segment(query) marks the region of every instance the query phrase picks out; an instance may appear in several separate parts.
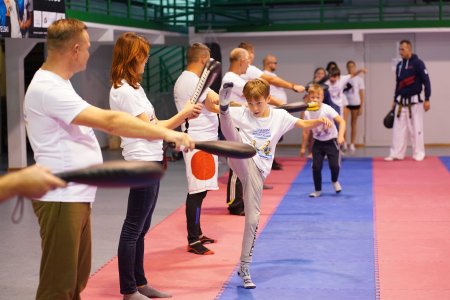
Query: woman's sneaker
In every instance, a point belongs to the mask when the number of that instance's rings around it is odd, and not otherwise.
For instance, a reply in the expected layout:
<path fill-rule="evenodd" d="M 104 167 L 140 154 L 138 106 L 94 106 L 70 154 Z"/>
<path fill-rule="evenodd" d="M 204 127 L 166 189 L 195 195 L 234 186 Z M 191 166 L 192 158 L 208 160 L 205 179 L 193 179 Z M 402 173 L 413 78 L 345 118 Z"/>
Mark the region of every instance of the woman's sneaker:
<path fill-rule="evenodd" d="M 342 188 L 339 182 L 337 180 L 336 182 L 332 182 L 332 184 L 336 192 L 336 193 L 340 193 L 342 189 Z"/>
<path fill-rule="evenodd" d="M 315 191 L 311 193 L 310 192 L 309 197 L 315 198 L 320 197 L 321 193 L 321 191 Z"/>
<path fill-rule="evenodd" d="M 252 289 L 256 288 L 256 285 L 252 282 L 249 270 L 249 263 L 247 263 L 241 262 L 241 263 L 240 267 L 238 271 L 238 275 L 240 276 L 243 281 L 244 288 L 247 289 Z"/>

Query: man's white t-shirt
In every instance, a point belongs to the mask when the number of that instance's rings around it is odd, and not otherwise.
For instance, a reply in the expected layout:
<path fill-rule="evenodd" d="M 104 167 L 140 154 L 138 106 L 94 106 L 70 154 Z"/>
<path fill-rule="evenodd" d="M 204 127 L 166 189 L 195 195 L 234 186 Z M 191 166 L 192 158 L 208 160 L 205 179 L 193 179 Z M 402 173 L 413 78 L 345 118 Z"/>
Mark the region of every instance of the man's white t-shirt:
<path fill-rule="evenodd" d="M 348 90 L 344 92 L 348 102 L 348 105 L 356 106 L 357 105 L 361 105 L 360 90 L 364 90 L 365 88 L 364 81 L 360 76 L 356 76 L 352 78 L 351 78 L 349 82 L 348 82 L 351 86 L 352 87 Z M 346 87 L 345 85 L 344 90 Z"/>
<path fill-rule="evenodd" d="M 336 126 L 334 123 L 334 118 L 340 115 L 332 107 L 326 104 L 322 103 L 319 110 L 315 111 L 305 111 L 304 120 L 317 119 L 325 117 L 332 121 L 332 126 L 328 128 L 324 127 L 324 125 L 320 125 L 312 129 L 311 129 L 313 134 L 313 138 L 322 141 L 327 141 L 338 137 L 338 132 Z"/>
<path fill-rule="evenodd" d="M 280 100 L 285 104 L 287 103 L 287 96 L 286 92 L 284 88 L 273 85 L 270 85 L 270 95 Z M 265 73 L 272 76 L 277 76 L 276 74 L 267 70 L 264 70 L 264 74 Z"/>
<path fill-rule="evenodd" d="M 247 81 L 259 78 L 265 73 L 260 69 L 253 65 L 249 65 L 246 71 L 246 73 L 241 75 L 241 79 L 242 78 L 246 81 Z"/>
<path fill-rule="evenodd" d="M 194 140 L 203 141 L 218 140 L 218 125 L 219 123 L 217 114 L 213 112 L 208 111 L 205 106 L 204 106 L 200 115 L 196 118 L 188 121 L 189 124 L 188 133 Z M 199 78 L 196 74 L 190 71 L 183 71 L 176 81 L 174 88 L 174 96 L 176 107 L 180 112 L 186 104 L 192 97 L 194 94 Z M 199 103 L 204 102 L 208 93 L 213 90 L 208 88 L 199 98 Z M 181 125 L 183 132 L 185 129 L 185 122 Z"/>
<path fill-rule="evenodd" d="M 103 163 L 101 150 L 92 128 L 71 124 L 75 117 L 90 105 L 75 92 L 69 80 L 64 79 L 52 72 L 40 69 L 35 73 L 26 93 L 24 103 L 24 112 L 27 131 L 30 142 L 33 149 L 36 163 L 48 168 L 54 173 L 58 173 L 86 167 L 95 164 Z M 39 199 L 44 201 L 67 202 L 91 202 L 95 201 L 96 187 L 80 184 L 71 183 L 65 188 L 55 189 Z"/>
<path fill-rule="evenodd" d="M 242 105 L 246 105 L 247 103 L 245 96 L 243 94 L 243 89 L 246 83 L 246 81 L 237 74 L 233 72 L 226 72 L 222 80 L 222 85 L 228 82 L 232 82 L 233 86 L 230 95 L 230 100 L 238 103 Z"/>
<path fill-rule="evenodd" d="M 248 108 L 242 107 L 230 107 L 229 109 L 231 117 L 235 126 L 239 128 L 239 133 L 244 143 L 251 145 L 257 150 L 257 154 L 252 158 L 264 177 L 268 176 L 271 170 L 277 144 L 280 138 L 288 131 L 294 127 L 298 119 L 294 117 L 286 111 L 270 108 L 270 113 L 268 117 L 262 118 L 257 118 L 252 114 Z"/>
<path fill-rule="evenodd" d="M 154 107 L 148 99 L 143 88 L 139 85 L 138 89 L 134 89 L 124 79 L 121 86 L 116 89 L 113 86 L 110 91 L 110 106 L 112 110 L 121 111 L 126 112 L 136 117 L 144 113 L 147 115 L 151 123 L 156 124 L 157 122 Z M 121 137 L 121 146 L 123 149 L 122 154 L 125 160 L 130 161 L 163 161 L 163 140 L 151 140 L 136 138 Z"/>
<path fill-rule="evenodd" d="M 333 84 L 328 80 L 324 83 L 329 86 L 329 91 L 332 101 L 341 108 L 347 105 L 347 100 L 343 92 L 343 90 L 351 78 L 351 75 L 341 75 L 339 79 Z"/>

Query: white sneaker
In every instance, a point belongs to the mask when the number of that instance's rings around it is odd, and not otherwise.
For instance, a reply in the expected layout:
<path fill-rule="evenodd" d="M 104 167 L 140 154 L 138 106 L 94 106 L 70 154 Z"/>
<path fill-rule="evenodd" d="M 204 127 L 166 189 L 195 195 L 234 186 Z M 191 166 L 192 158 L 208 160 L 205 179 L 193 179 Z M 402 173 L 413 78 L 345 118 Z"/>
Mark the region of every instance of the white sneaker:
<path fill-rule="evenodd" d="M 309 197 L 315 198 L 320 197 L 321 193 L 321 191 L 315 191 L 311 193 L 310 192 Z"/>
<path fill-rule="evenodd" d="M 398 158 L 390 156 L 386 157 L 383 159 L 386 161 L 392 161 L 403 160 L 402 158 Z"/>
<path fill-rule="evenodd" d="M 419 162 L 424 160 L 425 156 L 414 156 L 412 157 L 414 160 Z"/>
<path fill-rule="evenodd" d="M 335 182 L 332 183 L 332 184 L 336 192 L 336 193 L 340 193 L 342 189 L 342 188 L 339 182 L 337 181 Z"/>
<path fill-rule="evenodd" d="M 238 271 L 238 275 L 242 278 L 244 287 L 246 289 L 252 289 L 256 288 L 256 285 L 252 282 L 249 269 L 249 263 L 247 263 L 241 262 L 241 263 L 240 267 Z"/>
<path fill-rule="evenodd" d="M 351 152 L 355 152 L 356 150 L 356 148 L 354 144 L 350 144 L 349 148 Z"/>

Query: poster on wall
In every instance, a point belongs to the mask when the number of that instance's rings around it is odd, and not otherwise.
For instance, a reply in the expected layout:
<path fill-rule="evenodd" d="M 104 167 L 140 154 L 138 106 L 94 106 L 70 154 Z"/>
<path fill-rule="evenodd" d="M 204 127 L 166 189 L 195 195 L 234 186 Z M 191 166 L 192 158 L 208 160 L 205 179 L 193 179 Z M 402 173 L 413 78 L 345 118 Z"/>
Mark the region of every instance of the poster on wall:
<path fill-rule="evenodd" d="M 54 21 L 60 19 L 65 18 L 65 9 L 64 0 L 0 0 L 0 37 L 23 38 L 32 37 L 45 38 L 48 26 Z"/>

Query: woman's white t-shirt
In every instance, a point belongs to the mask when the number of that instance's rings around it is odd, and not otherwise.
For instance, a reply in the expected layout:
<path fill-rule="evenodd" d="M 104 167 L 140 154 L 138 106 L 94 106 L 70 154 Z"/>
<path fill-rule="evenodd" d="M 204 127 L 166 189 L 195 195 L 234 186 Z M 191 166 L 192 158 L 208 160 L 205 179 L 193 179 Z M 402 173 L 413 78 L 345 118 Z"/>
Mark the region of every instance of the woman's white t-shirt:
<path fill-rule="evenodd" d="M 26 93 L 24 103 L 24 115 L 28 136 L 33 150 L 36 163 L 48 168 L 54 173 L 64 172 L 86 167 L 95 164 L 103 163 L 100 147 L 92 128 L 71 124 L 75 117 L 90 105 L 75 92 L 69 80 L 64 79 L 52 72 L 40 69 L 35 74 Z M 91 202 L 95 201 L 96 187 L 80 184 L 69 183 L 68 187 L 54 190 L 49 192 L 39 199 L 43 201 L 68 202 Z"/>
<path fill-rule="evenodd" d="M 348 105 L 356 106 L 361 104 L 360 94 L 360 90 L 364 90 L 365 88 L 364 81 L 360 76 L 356 76 L 352 78 L 351 78 L 349 82 L 348 82 L 351 86 L 351 88 L 345 91 L 344 92 L 348 102 Z"/>
<path fill-rule="evenodd" d="M 252 158 L 264 177 L 268 176 L 271 170 L 277 144 L 280 138 L 288 131 L 294 127 L 298 119 L 287 112 L 288 111 L 270 108 L 269 116 L 264 118 L 256 118 L 247 107 L 230 107 L 229 109 L 231 117 L 235 126 L 239 128 L 239 133 L 244 143 L 251 145 L 257 150 L 257 154 Z"/>
<path fill-rule="evenodd" d="M 324 83 L 329 86 L 329 91 L 331 98 L 332 101 L 341 108 L 347 105 L 347 100 L 343 92 L 344 89 L 347 84 L 350 80 L 351 79 L 351 75 L 343 75 L 333 84 L 328 80 Z"/>
<path fill-rule="evenodd" d="M 139 85 L 138 89 L 134 89 L 124 79 L 121 86 L 116 89 L 113 86 L 110 91 L 110 106 L 112 110 L 126 112 L 134 116 L 138 116 L 145 112 L 153 125 L 157 123 L 154 107 L 148 99 L 143 88 Z M 125 160 L 130 161 L 163 161 L 163 140 L 150 140 L 138 138 L 133 138 L 121 137 L 121 146 L 123 149 L 122 154 Z"/>
<path fill-rule="evenodd" d="M 194 140 L 203 141 L 218 140 L 218 125 L 219 123 L 217 114 L 213 112 L 208 111 L 205 106 L 204 106 L 200 115 L 196 118 L 188 121 L 189 124 L 188 133 Z M 196 74 L 190 71 L 183 71 L 177 80 L 174 87 L 174 98 L 177 109 L 181 111 L 186 104 L 192 97 L 194 94 L 199 78 Z M 204 102 L 208 93 L 213 90 L 208 88 L 199 98 L 199 103 Z M 185 131 L 185 122 L 181 126 L 183 131 Z"/>
<path fill-rule="evenodd" d="M 315 111 L 305 111 L 304 118 L 306 120 L 317 119 L 325 117 L 332 121 L 332 126 L 327 129 L 324 125 L 320 125 L 312 129 L 311 130 L 313 134 L 313 138 L 322 141 L 327 141 L 337 137 L 338 133 L 337 129 L 334 123 L 334 118 L 340 115 L 332 107 L 326 104 L 322 103 L 319 110 Z"/>

